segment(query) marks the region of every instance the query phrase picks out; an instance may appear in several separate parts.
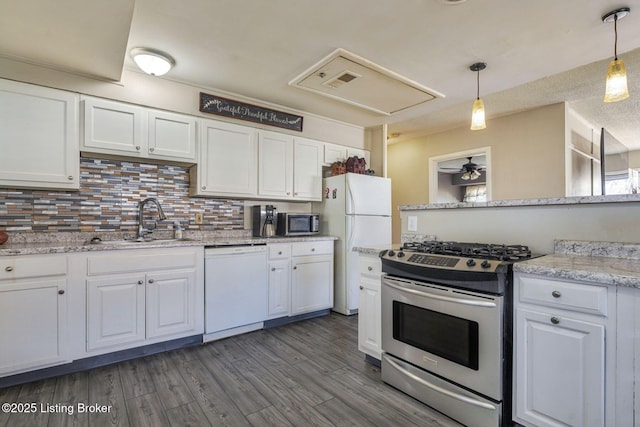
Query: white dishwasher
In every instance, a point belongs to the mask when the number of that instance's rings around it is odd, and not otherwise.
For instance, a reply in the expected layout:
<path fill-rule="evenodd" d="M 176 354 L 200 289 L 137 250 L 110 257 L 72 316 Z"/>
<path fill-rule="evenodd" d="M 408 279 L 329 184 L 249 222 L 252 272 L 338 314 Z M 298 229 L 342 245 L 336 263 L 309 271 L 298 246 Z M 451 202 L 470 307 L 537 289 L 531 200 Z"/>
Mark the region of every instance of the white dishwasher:
<path fill-rule="evenodd" d="M 267 316 L 268 291 L 267 255 L 266 244 L 257 246 L 230 246 L 205 248 L 205 333 L 202 341 L 207 342 L 254 330 L 261 329 Z"/>

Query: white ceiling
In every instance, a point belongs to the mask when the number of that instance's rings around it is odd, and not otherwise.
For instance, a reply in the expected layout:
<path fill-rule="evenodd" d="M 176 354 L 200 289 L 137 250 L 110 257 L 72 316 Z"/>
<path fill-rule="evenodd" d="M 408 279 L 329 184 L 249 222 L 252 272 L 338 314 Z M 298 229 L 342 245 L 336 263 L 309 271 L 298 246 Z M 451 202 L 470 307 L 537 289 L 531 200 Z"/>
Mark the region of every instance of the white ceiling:
<path fill-rule="evenodd" d="M 165 78 L 230 92 L 363 126 L 389 124 L 389 133 L 400 133 L 396 141 L 467 124 L 476 90 L 476 75 L 467 68 L 476 61 L 488 62 L 487 69 L 480 73 L 480 93 L 485 102 L 489 127 L 491 118 L 565 100 L 597 126 L 608 127 L 613 135 L 640 145 L 637 127 L 640 95 L 640 12 L 629 2 L 602 0 L 469 0 L 448 5 L 446 0 L 328 0 L 321 2 L 286 0 L 188 0 L 112 0 L 105 3 L 80 0 L 3 0 L 3 12 L 0 16 L 0 55 L 117 81 L 122 67 L 136 69 L 128 54 L 133 47 L 150 47 L 170 53 L 177 63 Z M 289 81 L 340 47 L 446 96 L 389 116 L 372 112 L 287 85 Z M 631 98 L 615 104 L 602 104 L 606 66 L 613 53 L 613 25 L 601 23 L 602 14 L 622 6 L 632 6 L 631 14 L 618 24 L 618 53 L 628 66 Z"/>

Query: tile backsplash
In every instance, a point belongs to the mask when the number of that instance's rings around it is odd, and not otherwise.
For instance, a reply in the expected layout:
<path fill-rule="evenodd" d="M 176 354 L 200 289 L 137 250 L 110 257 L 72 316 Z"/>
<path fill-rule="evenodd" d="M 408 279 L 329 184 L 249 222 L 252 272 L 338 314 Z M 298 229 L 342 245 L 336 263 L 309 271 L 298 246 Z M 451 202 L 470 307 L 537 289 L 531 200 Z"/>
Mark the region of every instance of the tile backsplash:
<path fill-rule="evenodd" d="M 179 221 L 187 230 L 240 230 L 244 228 L 244 204 L 243 200 L 199 198 L 189 197 L 189 168 L 172 165 L 160 165 L 126 161 L 81 157 L 80 162 L 80 190 L 75 192 L 0 188 L 0 228 L 10 232 L 71 231 L 75 232 L 120 231 L 136 231 L 138 202 L 148 197 L 157 197 L 168 219 L 156 224 L 158 230 L 171 229 L 174 221 Z M 145 224 L 152 224 L 157 218 L 154 205 L 148 204 L 145 208 Z M 198 211 L 203 214 L 203 224 L 195 224 L 195 215 Z"/>

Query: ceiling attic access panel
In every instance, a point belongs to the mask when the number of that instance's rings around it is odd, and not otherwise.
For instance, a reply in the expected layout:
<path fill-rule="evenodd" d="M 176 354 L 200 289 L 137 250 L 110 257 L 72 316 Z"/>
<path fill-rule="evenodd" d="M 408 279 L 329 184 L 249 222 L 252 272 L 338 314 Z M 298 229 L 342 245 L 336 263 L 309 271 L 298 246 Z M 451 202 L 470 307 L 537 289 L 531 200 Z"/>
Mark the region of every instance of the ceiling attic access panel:
<path fill-rule="evenodd" d="M 308 69 L 289 83 L 289 85 L 310 91 L 384 115 L 390 115 L 444 96 L 443 94 L 423 86 L 413 81 L 363 58 L 342 49 L 338 49 Z"/>

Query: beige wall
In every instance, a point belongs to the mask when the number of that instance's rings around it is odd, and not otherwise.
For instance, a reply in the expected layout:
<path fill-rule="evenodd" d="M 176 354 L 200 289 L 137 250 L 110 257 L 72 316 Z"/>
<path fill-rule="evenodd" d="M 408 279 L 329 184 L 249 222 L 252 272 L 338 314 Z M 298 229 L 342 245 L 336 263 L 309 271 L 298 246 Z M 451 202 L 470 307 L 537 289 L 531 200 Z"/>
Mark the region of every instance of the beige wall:
<path fill-rule="evenodd" d="M 492 200 L 561 197 L 565 196 L 565 103 L 560 103 L 487 121 L 487 129 L 480 131 L 470 131 L 467 126 L 388 146 L 388 175 L 392 180 L 392 206 L 419 204 L 427 204 L 429 199 L 428 176 L 428 158 L 487 146 L 491 147 Z M 399 242 L 401 229 L 399 212 L 394 209 L 393 226 L 393 242 Z"/>

